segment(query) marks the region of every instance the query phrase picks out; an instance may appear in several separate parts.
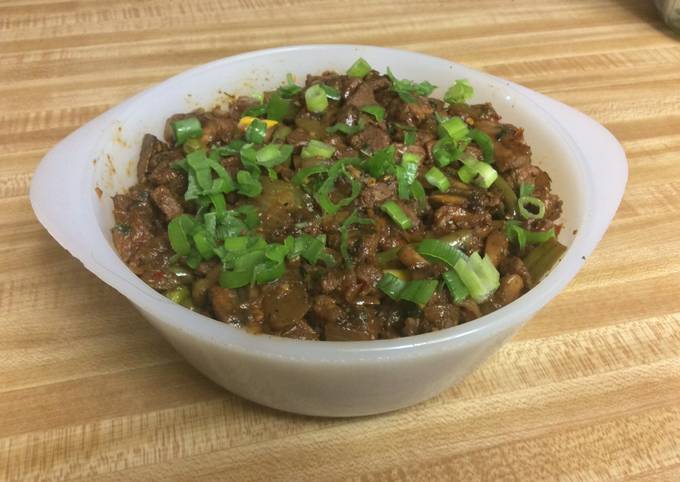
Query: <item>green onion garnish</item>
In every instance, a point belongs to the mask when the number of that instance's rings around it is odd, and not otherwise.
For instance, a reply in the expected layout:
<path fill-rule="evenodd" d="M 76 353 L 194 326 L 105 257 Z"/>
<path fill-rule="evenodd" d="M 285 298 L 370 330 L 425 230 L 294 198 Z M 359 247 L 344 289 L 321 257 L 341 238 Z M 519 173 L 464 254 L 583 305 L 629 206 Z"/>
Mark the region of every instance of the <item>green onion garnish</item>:
<path fill-rule="evenodd" d="M 407 285 L 407 281 L 403 280 L 391 273 L 386 271 L 381 278 L 377 284 L 376 287 L 382 291 L 388 296 L 394 300 L 398 302 L 401 293 Z"/>
<path fill-rule="evenodd" d="M 350 204 L 360 194 L 363 185 L 346 172 L 345 165 L 361 162 L 357 159 L 351 158 L 343 158 L 338 161 L 328 169 L 328 176 L 314 195 L 315 199 L 326 214 L 336 214 L 341 208 Z M 335 188 L 335 183 L 340 176 L 344 176 L 350 184 L 351 188 L 351 194 L 336 203 L 330 199 L 330 194 Z"/>
<path fill-rule="evenodd" d="M 545 205 L 542 200 L 532 196 L 523 196 L 518 199 L 518 210 L 520 214 L 526 219 L 542 219 L 545 214 Z"/>
<path fill-rule="evenodd" d="M 460 79 L 455 81 L 454 85 L 451 86 L 446 92 L 444 96 L 444 101 L 448 103 L 463 103 L 473 96 L 474 92 L 473 88 L 468 81 L 464 79 Z"/>
<path fill-rule="evenodd" d="M 432 185 L 442 192 L 446 192 L 450 187 L 450 182 L 448 178 L 443 174 L 443 172 L 436 167 L 432 167 L 430 170 L 425 173 L 425 179 Z"/>
<path fill-rule="evenodd" d="M 187 256 L 191 251 L 191 245 L 188 238 L 196 225 L 196 223 L 191 216 L 184 214 L 172 219 L 168 225 L 168 236 L 172 248 L 178 255 Z"/>
<path fill-rule="evenodd" d="M 546 231 L 529 231 L 521 227 L 519 221 L 512 220 L 505 223 L 505 231 L 506 235 L 511 242 L 515 242 L 518 246 L 521 252 L 523 252 L 527 244 L 542 244 L 548 240 L 556 237 L 554 227 Z"/>
<path fill-rule="evenodd" d="M 362 217 L 358 214 L 356 208 L 341 224 L 338 230 L 339 230 L 341 238 L 340 249 L 343 258 L 348 265 L 351 264 L 351 260 L 348 249 L 349 230 L 349 226 L 356 224 L 365 225 L 374 223 L 373 219 Z"/>
<path fill-rule="evenodd" d="M 395 223 L 405 230 L 411 229 L 413 227 L 412 222 L 400 206 L 396 202 L 392 201 L 388 201 L 381 205 L 381 210 L 387 214 Z"/>
<path fill-rule="evenodd" d="M 405 132 L 404 137 L 404 143 L 407 147 L 408 146 L 415 144 L 417 136 L 415 131 L 410 130 Z"/>
<path fill-rule="evenodd" d="M 445 272 L 442 276 L 444 283 L 449 290 L 452 297 L 455 303 L 460 303 L 464 301 L 469 295 L 469 291 L 456 272 L 454 270 Z"/>
<path fill-rule="evenodd" d="M 366 105 L 360 109 L 361 111 L 369 114 L 375 118 L 377 122 L 383 122 L 385 114 L 385 110 L 382 106 L 378 105 Z"/>
<path fill-rule="evenodd" d="M 266 114 L 268 119 L 280 121 L 288 116 L 291 103 L 291 100 L 285 98 L 278 92 L 274 92 L 271 96 L 267 104 L 266 109 Z"/>
<path fill-rule="evenodd" d="M 444 263 L 450 267 L 453 268 L 460 259 L 467 259 L 467 256 L 460 250 L 443 241 L 435 239 L 423 239 L 418 245 L 417 252 L 432 261 Z"/>
<path fill-rule="evenodd" d="M 420 306 L 421 308 L 424 307 L 433 295 L 438 285 L 438 281 L 425 279 L 426 280 L 414 280 L 407 282 L 405 287 L 401 291 L 399 297 L 402 300 L 410 301 Z"/>
<path fill-rule="evenodd" d="M 301 155 L 302 159 L 319 158 L 326 159 L 330 159 L 337 149 L 333 146 L 317 140 L 311 139 L 307 145 L 302 148 Z"/>
<path fill-rule="evenodd" d="M 246 130 L 245 134 L 245 138 L 247 142 L 255 144 L 261 144 L 264 140 L 267 130 L 267 124 L 263 121 L 259 119 L 253 119 Z"/>
<path fill-rule="evenodd" d="M 324 84 L 320 84 L 326 95 L 328 99 L 336 101 L 340 100 L 341 96 L 340 92 L 336 89 L 328 85 Z"/>
<path fill-rule="evenodd" d="M 522 182 L 519 187 L 519 197 L 529 196 L 533 193 L 535 189 L 535 185 L 531 183 L 526 183 Z"/>
<path fill-rule="evenodd" d="M 288 73 L 286 77 L 287 79 L 287 84 L 283 86 L 279 87 L 278 92 L 285 98 L 290 98 L 302 91 L 302 87 L 295 84 L 293 76 L 291 73 Z"/>
<path fill-rule="evenodd" d="M 371 70 L 371 66 L 367 62 L 367 61 L 362 58 L 358 58 L 346 72 L 348 76 L 362 78 L 368 74 Z"/>
<path fill-rule="evenodd" d="M 204 260 L 209 260 L 215 256 L 214 250 L 216 246 L 213 239 L 205 229 L 197 231 L 193 236 L 194 245 L 196 246 L 197 250 L 203 259 Z"/>
<path fill-rule="evenodd" d="M 427 96 L 431 94 L 436 87 L 427 81 L 416 83 L 414 81 L 405 79 L 397 79 L 388 66 L 386 74 L 392 83 L 392 90 L 397 93 L 403 102 L 408 103 L 414 103 L 416 100 L 413 94 L 417 94 L 423 96 Z"/>
<path fill-rule="evenodd" d="M 487 163 L 475 160 L 464 165 L 458 170 L 458 176 L 462 182 L 468 184 L 473 183 L 485 189 L 487 189 L 495 182 L 498 177 L 497 171 Z"/>
<path fill-rule="evenodd" d="M 409 152 L 405 152 L 402 157 L 402 161 L 401 165 L 396 167 L 396 175 L 398 183 L 398 192 L 400 199 L 407 200 L 411 194 L 411 187 L 415 181 L 417 176 L 421 156 L 417 154 Z"/>
<path fill-rule="evenodd" d="M 426 206 L 426 194 L 424 189 L 421 183 L 416 180 L 410 185 L 411 194 L 418 203 L 420 209 L 424 209 Z"/>
<path fill-rule="evenodd" d="M 238 193 L 250 197 L 255 197 L 259 196 L 262 192 L 263 187 L 259 179 L 255 177 L 248 171 L 240 170 L 237 174 Z"/>
<path fill-rule="evenodd" d="M 173 122 L 172 127 L 175 135 L 176 145 L 183 145 L 188 139 L 200 137 L 204 134 L 199 120 L 195 117 L 188 117 L 190 118 L 181 119 Z"/>
<path fill-rule="evenodd" d="M 256 151 L 256 163 L 262 167 L 269 168 L 288 162 L 293 152 L 293 146 L 288 144 L 268 144 Z"/>
<path fill-rule="evenodd" d="M 324 111 L 328 106 L 328 101 L 326 93 L 323 88 L 320 84 L 315 84 L 306 89 L 305 95 L 305 100 L 308 111 L 314 113 L 319 113 Z"/>
<path fill-rule="evenodd" d="M 489 136 L 485 133 L 477 129 L 471 129 L 468 134 L 471 139 L 479 146 L 482 152 L 483 156 L 484 162 L 491 164 L 494 162 L 494 147 L 493 142 Z"/>
<path fill-rule="evenodd" d="M 440 122 L 439 127 L 440 137 L 444 137 L 448 136 L 451 140 L 458 142 L 468 135 L 469 129 L 466 123 L 460 117 L 453 117 Z"/>
<path fill-rule="evenodd" d="M 368 159 L 363 164 L 363 169 L 373 177 L 378 178 L 390 173 L 394 170 L 394 159 L 396 151 L 396 145 L 389 145 L 387 147 L 377 151 Z"/>
<path fill-rule="evenodd" d="M 363 130 L 364 126 L 360 121 L 357 125 L 351 126 L 344 123 L 337 123 L 330 127 L 326 128 L 326 132 L 331 133 L 341 132 L 346 135 L 353 135 Z"/>
<path fill-rule="evenodd" d="M 486 301 L 495 291 L 499 285 L 500 275 L 487 256 L 482 259 L 476 251 L 470 256 L 468 260 L 459 259 L 455 265 L 454 270 L 468 290 L 473 300 L 479 303 Z"/>

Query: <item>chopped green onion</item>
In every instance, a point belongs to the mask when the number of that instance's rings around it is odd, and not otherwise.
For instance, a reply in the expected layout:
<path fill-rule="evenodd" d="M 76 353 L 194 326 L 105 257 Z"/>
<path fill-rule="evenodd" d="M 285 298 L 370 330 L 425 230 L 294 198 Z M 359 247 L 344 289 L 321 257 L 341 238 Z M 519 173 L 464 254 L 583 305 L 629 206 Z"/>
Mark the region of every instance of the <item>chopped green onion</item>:
<path fill-rule="evenodd" d="M 283 86 L 279 87 L 278 91 L 282 97 L 286 98 L 290 98 L 302 91 L 302 87 L 295 84 L 293 76 L 291 73 L 288 73 L 286 77 L 287 79 L 287 84 Z"/>
<path fill-rule="evenodd" d="M 219 156 L 223 157 L 227 157 L 231 156 L 238 155 L 246 142 L 241 139 L 236 139 L 224 146 L 214 147 L 211 151 L 211 155 L 215 152 Z"/>
<path fill-rule="evenodd" d="M 338 230 L 341 236 L 340 250 L 343 258 L 347 264 L 351 264 L 351 259 L 348 250 L 349 226 L 356 224 L 364 225 L 375 223 L 372 219 L 362 217 L 358 214 L 356 208 L 341 224 Z"/>
<path fill-rule="evenodd" d="M 259 226 L 260 222 L 259 214 L 256 208 L 252 205 L 244 204 L 237 208 L 236 212 L 244 217 L 244 222 L 248 229 L 253 229 L 258 226 Z"/>
<path fill-rule="evenodd" d="M 411 194 L 418 203 L 420 209 L 424 209 L 426 206 L 426 194 L 424 189 L 421 183 L 416 180 L 410 185 Z"/>
<path fill-rule="evenodd" d="M 242 170 L 238 170 L 237 175 L 238 193 L 250 197 L 255 197 L 259 196 L 262 192 L 263 187 L 259 179 L 255 177 L 248 171 Z"/>
<path fill-rule="evenodd" d="M 253 276 L 252 274 L 252 270 L 245 270 L 237 271 L 222 271 L 219 278 L 219 283 L 221 287 L 233 289 L 242 287 L 250 284 Z"/>
<path fill-rule="evenodd" d="M 246 130 L 245 134 L 245 138 L 247 142 L 255 144 L 261 144 L 264 140 L 267 130 L 267 124 L 263 121 L 259 119 L 253 119 Z"/>
<path fill-rule="evenodd" d="M 453 268 L 460 259 L 465 259 L 468 257 L 460 250 L 443 241 L 435 239 L 423 239 L 418 245 L 417 252 L 430 260 L 443 263 Z"/>
<path fill-rule="evenodd" d="M 473 96 L 474 92 L 473 88 L 468 81 L 464 79 L 460 79 L 455 81 L 454 85 L 451 86 L 446 92 L 444 96 L 444 101 L 451 104 L 456 103 L 463 103 Z"/>
<path fill-rule="evenodd" d="M 497 171 L 487 163 L 480 161 L 476 161 L 474 162 L 470 162 L 462 166 L 458 171 L 458 176 L 462 182 L 468 184 L 473 183 L 485 189 L 487 189 L 495 182 L 498 177 Z"/>
<path fill-rule="evenodd" d="M 326 93 L 323 88 L 320 84 L 315 84 L 306 89 L 305 95 L 305 99 L 306 105 L 308 111 L 314 113 L 318 113 L 322 112 L 326 109 L 328 105 L 328 101 Z"/>
<path fill-rule="evenodd" d="M 324 84 L 320 84 L 325 93 L 327 98 L 336 101 L 340 100 L 341 96 L 340 92 L 336 89 L 328 85 Z"/>
<path fill-rule="evenodd" d="M 542 244 L 550 239 L 555 238 L 556 234 L 554 228 L 552 228 L 546 231 L 526 231 L 526 237 L 527 243 L 532 244 Z"/>
<path fill-rule="evenodd" d="M 491 164 L 494 162 L 494 147 L 493 142 L 489 136 L 485 133 L 477 129 L 470 129 L 469 132 L 469 136 L 480 148 L 482 152 L 483 156 L 484 162 Z"/>
<path fill-rule="evenodd" d="M 350 204 L 359 194 L 362 188 L 362 184 L 346 172 L 345 165 L 359 162 L 359 159 L 349 158 L 343 158 L 338 161 L 328 169 L 328 176 L 320 186 L 314 197 L 315 199 L 326 214 L 336 214 L 341 208 Z M 347 179 L 351 187 L 351 194 L 335 203 L 330 199 L 330 194 L 335 188 L 335 184 L 337 180 L 341 175 Z"/>
<path fill-rule="evenodd" d="M 409 152 L 405 152 L 402 157 L 402 164 L 396 168 L 396 175 L 398 183 L 398 193 L 400 198 L 405 200 L 409 198 L 411 193 L 411 185 L 415 182 L 417 175 L 421 156 L 417 154 Z"/>
<path fill-rule="evenodd" d="M 448 136 L 452 140 L 457 142 L 461 140 L 468 135 L 470 131 L 466 123 L 459 117 L 453 117 L 444 121 L 439 124 L 440 137 L 444 137 Z"/>
<path fill-rule="evenodd" d="M 305 237 L 305 246 L 300 255 L 307 261 L 311 264 L 314 264 L 318 261 L 321 254 L 325 249 L 325 243 L 321 239 L 309 236 Z"/>
<path fill-rule="evenodd" d="M 518 209 L 520 214 L 526 219 L 542 219 L 545 214 L 545 205 L 542 200 L 535 197 L 529 196 L 523 196 L 518 199 Z"/>
<path fill-rule="evenodd" d="M 392 201 L 388 201 L 381 205 L 381 210 L 387 214 L 395 223 L 405 230 L 411 229 L 413 226 L 412 222 L 400 206 L 396 202 Z"/>
<path fill-rule="evenodd" d="M 410 146 L 414 144 L 415 144 L 417 136 L 415 131 L 410 130 L 405 132 L 404 137 L 404 143 L 406 146 Z"/>
<path fill-rule="evenodd" d="M 256 161 L 258 165 L 269 168 L 288 162 L 293 152 L 293 146 L 288 144 L 269 144 L 257 150 L 256 157 Z"/>
<path fill-rule="evenodd" d="M 385 148 L 378 150 L 368 159 L 363 163 L 363 169 L 369 173 L 373 177 L 378 178 L 390 173 L 394 168 L 394 159 L 396 151 L 396 145 L 390 145 Z"/>
<path fill-rule="evenodd" d="M 348 76 L 362 78 L 366 76 L 371 70 L 371 66 L 367 62 L 367 61 L 360 57 L 358 58 L 346 72 Z"/>
<path fill-rule="evenodd" d="M 201 257 L 197 250 L 192 250 L 190 254 L 186 257 L 185 263 L 192 269 L 196 269 L 201 262 Z"/>
<path fill-rule="evenodd" d="M 383 122 L 385 114 L 385 108 L 379 105 L 366 105 L 360 109 L 361 111 L 369 114 L 375 118 L 377 122 Z"/>
<path fill-rule="evenodd" d="M 474 252 L 467 261 L 463 259 L 459 259 L 455 265 L 454 269 L 469 292 L 472 299 L 478 303 L 486 301 L 499 286 L 500 275 L 487 256 L 482 259 L 478 253 Z"/>
<path fill-rule="evenodd" d="M 442 192 L 446 192 L 450 187 L 450 182 L 448 178 L 443 174 L 443 172 L 436 167 L 432 167 L 430 170 L 425 173 L 425 179 L 432 185 Z"/>
<path fill-rule="evenodd" d="M 172 123 L 172 127 L 175 135 L 176 145 L 183 145 L 188 139 L 200 137 L 204 134 L 199 120 L 195 117 L 190 117 L 188 118 L 178 120 Z"/>
<path fill-rule="evenodd" d="M 226 250 L 238 252 L 246 250 L 248 246 L 250 239 L 248 236 L 234 236 L 225 238 L 223 243 Z"/>
<path fill-rule="evenodd" d="M 535 185 L 531 183 L 526 183 L 522 182 L 519 187 L 519 197 L 522 197 L 529 196 L 533 193 L 535 189 Z"/>
<path fill-rule="evenodd" d="M 289 116 L 291 100 L 283 97 L 278 91 L 272 94 L 266 107 L 266 114 L 268 119 L 280 121 Z"/>
<path fill-rule="evenodd" d="M 257 284 L 264 284 L 279 279 L 285 272 L 285 262 L 275 262 L 273 263 L 263 263 L 255 267 L 253 271 L 254 282 Z"/>
<path fill-rule="evenodd" d="M 313 175 L 322 174 L 326 173 L 330 170 L 329 166 L 323 165 L 317 165 L 304 168 L 298 170 L 291 180 L 292 183 L 299 186 L 303 185 L 307 180 L 307 179 Z"/>
<path fill-rule="evenodd" d="M 540 244 L 544 243 L 550 239 L 555 237 L 555 232 L 554 227 L 546 231 L 529 231 L 521 227 L 519 221 L 507 221 L 505 224 L 505 229 L 506 235 L 510 241 L 517 243 L 518 246 L 521 252 L 523 252 L 527 244 Z"/>
<path fill-rule="evenodd" d="M 196 224 L 191 216 L 184 214 L 172 219 L 168 225 L 168 236 L 172 248 L 178 255 L 185 256 L 189 255 L 191 249 L 191 245 L 189 241 L 189 237 Z"/>
<path fill-rule="evenodd" d="M 467 299 L 469 295 L 469 291 L 459 276 L 454 270 L 445 272 L 442 276 L 444 283 L 449 290 L 454 303 L 460 303 Z"/>
<path fill-rule="evenodd" d="M 397 93 L 403 102 L 408 103 L 414 103 L 416 100 L 413 94 L 424 96 L 430 95 L 436 87 L 428 82 L 424 81 L 416 84 L 414 81 L 405 79 L 397 79 L 388 66 L 386 74 L 392 83 L 392 90 Z"/>
<path fill-rule="evenodd" d="M 397 302 L 400 299 L 400 295 L 408 283 L 393 274 L 389 272 L 385 272 L 381 278 L 375 286 L 382 291 L 388 296 Z"/>
<path fill-rule="evenodd" d="M 351 126 L 344 123 L 337 123 L 330 127 L 326 128 L 326 132 L 331 133 L 341 132 L 346 135 L 353 135 L 363 130 L 364 126 L 360 121 L 357 125 Z"/>
<path fill-rule="evenodd" d="M 337 149 L 333 146 L 317 140 L 311 139 L 307 145 L 302 148 L 301 155 L 302 159 L 319 158 L 326 159 L 330 159 Z"/>
<path fill-rule="evenodd" d="M 197 250 L 201 256 L 205 260 L 209 260 L 215 256 L 214 249 L 216 247 L 214 241 L 205 230 L 200 230 L 193 235 L 193 240 Z"/>
<path fill-rule="evenodd" d="M 266 113 L 266 110 L 267 106 L 261 103 L 260 104 L 249 108 L 245 111 L 243 112 L 242 116 L 247 116 L 258 117 Z"/>
<path fill-rule="evenodd" d="M 501 192 L 503 198 L 503 202 L 505 209 L 506 215 L 512 218 L 515 217 L 517 202 L 517 197 L 513 190 L 507 182 L 500 174 L 494 182 L 493 186 Z"/>
<path fill-rule="evenodd" d="M 410 301 L 420 306 L 421 308 L 424 307 L 433 295 L 438 285 L 438 281 L 425 279 L 426 280 L 413 280 L 406 283 L 406 285 L 402 290 L 399 296 L 400 299 Z"/>

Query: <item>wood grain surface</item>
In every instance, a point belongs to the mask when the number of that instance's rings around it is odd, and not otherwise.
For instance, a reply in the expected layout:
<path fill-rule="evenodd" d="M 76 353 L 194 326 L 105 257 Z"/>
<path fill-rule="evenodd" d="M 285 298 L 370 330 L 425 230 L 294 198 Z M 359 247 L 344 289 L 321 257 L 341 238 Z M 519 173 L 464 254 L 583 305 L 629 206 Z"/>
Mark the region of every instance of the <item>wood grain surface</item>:
<path fill-rule="evenodd" d="M 317 2 L 285 0 L 100 2 L 83 0 L 5 0 L 0 3 L 0 480 L 338 480 L 584 480 L 617 479 L 680 480 L 680 40 L 661 23 L 650 0 L 497 0 L 441 2 L 390 0 Z M 631 166 L 626 196 L 605 238 L 575 280 L 509 343 L 462 384 L 425 403 L 393 414 L 358 419 L 317 419 L 281 413 L 254 405 L 220 389 L 187 365 L 120 295 L 90 274 L 49 236 L 34 218 L 27 196 L 32 171 L 47 150 L 74 129 L 133 94 L 187 68 L 228 55 L 266 47 L 317 42 L 347 42 L 392 46 L 442 56 L 518 82 L 576 107 L 606 125 L 623 143 Z"/>

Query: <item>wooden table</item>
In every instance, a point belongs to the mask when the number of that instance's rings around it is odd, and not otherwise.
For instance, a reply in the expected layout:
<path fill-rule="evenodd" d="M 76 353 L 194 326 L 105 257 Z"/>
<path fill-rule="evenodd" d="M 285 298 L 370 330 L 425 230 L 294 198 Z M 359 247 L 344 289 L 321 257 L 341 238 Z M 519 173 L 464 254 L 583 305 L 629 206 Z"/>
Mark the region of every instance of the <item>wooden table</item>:
<path fill-rule="evenodd" d="M 315 480 L 357 478 L 368 480 L 538 480 L 561 476 L 571 480 L 619 478 L 680 479 L 680 41 L 661 24 L 649 0 L 626 0 L 429 2 L 383 0 L 334 2 L 244 0 L 232 2 L 5 0 L 0 6 L 0 334 L 0 480 L 216 480 Z M 32 213 L 27 196 L 32 171 L 48 149 L 74 129 L 129 96 L 193 65 L 244 51 L 280 45 L 318 42 L 347 42 L 395 46 L 449 58 L 520 83 L 575 106 L 605 124 L 623 142 L 631 167 L 626 196 L 604 240 L 573 283 L 491 359 L 460 385 L 425 403 L 397 413 L 359 419 L 315 419 L 281 413 L 254 405 L 220 389 L 187 365 L 120 295 L 90 274 L 43 230 Z"/>

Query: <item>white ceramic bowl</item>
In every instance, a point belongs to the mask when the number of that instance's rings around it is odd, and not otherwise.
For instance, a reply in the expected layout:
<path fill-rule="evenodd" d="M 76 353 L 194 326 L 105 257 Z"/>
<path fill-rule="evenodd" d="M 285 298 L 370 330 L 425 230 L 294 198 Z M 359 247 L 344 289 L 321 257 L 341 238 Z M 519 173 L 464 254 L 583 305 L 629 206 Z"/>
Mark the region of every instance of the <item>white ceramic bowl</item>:
<path fill-rule="evenodd" d="M 33 179 L 30 196 L 35 214 L 51 235 L 87 268 L 130 300 L 139 310 L 192 365 L 221 386 L 248 399 L 278 409 L 305 414 L 327 416 L 356 416 L 395 410 L 428 399 L 461 380 L 492 353 L 572 279 L 602 237 L 622 197 L 627 177 L 627 164 L 622 148 L 607 130 L 588 117 L 560 103 L 512 83 L 442 59 L 406 51 L 365 46 L 341 45 L 310 45 L 259 51 L 226 58 L 189 70 L 131 98 L 77 130 L 52 149 L 41 162 Z M 136 163 L 143 133 L 161 134 L 165 119 L 172 114 L 225 101 L 225 92 L 239 94 L 277 87 L 290 71 L 299 79 L 329 69 L 343 71 L 360 55 L 381 72 L 390 66 L 397 76 L 419 81 L 428 80 L 439 86 L 433 95 L 438 96 L 456 79 L 467 78 L 475 88 L 474 102 L 490 101 L 506 121 L 526 128 L 526 138 L 534 153 L 534 162 L 548 170 L 554 182 L 554 190 L 564 199 L 564 225 L 559 239 L 569 247 L 563 259 L 543 281 L 517 301 L 480 319 L 443 331 L 399 339 L 364 342 L 310 342 L 262 335 L 256 336 L 178 306 L 143 283 L 120 260 L 113 248 L 109 231 L 113 224 L 111 196 L 136 183 Z"/>

